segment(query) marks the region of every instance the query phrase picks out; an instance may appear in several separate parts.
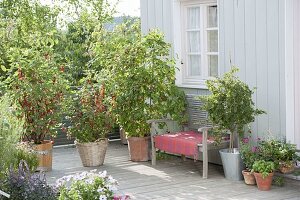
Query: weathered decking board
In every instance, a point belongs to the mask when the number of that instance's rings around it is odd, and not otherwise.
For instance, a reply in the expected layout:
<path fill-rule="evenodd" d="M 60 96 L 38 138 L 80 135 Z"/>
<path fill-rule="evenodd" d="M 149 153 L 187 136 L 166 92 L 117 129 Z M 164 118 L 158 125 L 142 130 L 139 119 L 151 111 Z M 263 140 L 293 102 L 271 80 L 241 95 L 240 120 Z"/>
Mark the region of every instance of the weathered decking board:
<path fill-rule="evenodd" d="M 287 186 L 281 187 L 272 187 L 272 191 L 266 192 L 258 191 L 255 186 L 247 186 L 242 182 L 227 181 L 224 177 L 222 167 L 217 165 L 209 165 L 209 179 L 202 179 L 202 163 L 198 161 L 195 163 L 191 160 L 183 161 L 179 158 L 175 157 L 171 157 L 165 160 L 158 160 L 156 166 L 151 166 L 151 162 L 145 162 L 139 163 L 128 161 L 128 152 L 127 147 L 117 142 L 112 142 L 109 146 L 104 165 L 96 169 L 107 170 L 109 174 L 119 181 L 121 193 L 131 194 L 132 199 L 155 199 L 166 200 L 170 199 L 174 200 L 191 199 L 208 200 L 212 199 L 229 200 L 247 200 L 266 199 L 275 200 L 279 199 L 296 200 L 300 200 L 300 181 L 288 181 Z M 47 173 L 48 182 L 53 183 L 58 178 L 67 175 L 82 171 L 94 169 L 95 168 L 86 168 L 82 167 L 79 156 L 75 148 L 58 148 L 54 150 L 53 171 Z"/>

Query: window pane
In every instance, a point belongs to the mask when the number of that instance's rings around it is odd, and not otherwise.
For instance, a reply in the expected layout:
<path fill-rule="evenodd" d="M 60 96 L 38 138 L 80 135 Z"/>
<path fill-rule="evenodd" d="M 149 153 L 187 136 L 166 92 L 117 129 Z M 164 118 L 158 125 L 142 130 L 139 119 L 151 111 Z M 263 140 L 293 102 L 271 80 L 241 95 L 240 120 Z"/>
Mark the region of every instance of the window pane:
<path fill-rule="evenodd" d="M 216 55 L 210 55 L 208 56 L 209 72 L 209 76 L 216 77 L 218 76 L 218 56 Z"/>
<path fill-rule="evenodd" d="M 207 31 L 208 37 L 208 52 L 218 52 L 218 31 L 216 30 L 209 30 L 211 31 Z"/>
<path fill-rule="evenodd" d="M 189 55 L 188 58 L 189 74 L 189 76 L 197 76 L 201 75 L 200 66 L 200 59 L 201 59 L 200 55 Z"/>
<path fill-rule="evenodd" d="M 200 47 L 200 32 L 198 31 L 189 31 L 191 32 L 187 32 L 188 42 L 188 47 L 187 51 L 193 53 L 199 53 L 201 48 Z"/>
<path fill-rule="evenodd" d="M 190 29 L 196 29 L 200 28 L 200 7 L 190 7 L 188 8 L 187 9 L 187 28 Z"/>
<path fill-rule="evenodd" d="M 217 10 L 217 6 L 208 6 L 208 27 L 218 27 Z"/>

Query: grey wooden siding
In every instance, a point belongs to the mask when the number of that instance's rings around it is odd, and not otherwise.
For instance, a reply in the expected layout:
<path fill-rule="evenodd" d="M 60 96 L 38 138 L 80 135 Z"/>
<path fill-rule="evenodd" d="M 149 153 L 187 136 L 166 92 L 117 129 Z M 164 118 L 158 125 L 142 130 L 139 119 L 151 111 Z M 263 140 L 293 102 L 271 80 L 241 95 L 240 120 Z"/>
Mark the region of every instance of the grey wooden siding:
<path fill-rule="evenodd" d="M 253 98 L 258 108 L 264 109 L 267 113 L 258 117 L 252 126 L 254 137 L 260 137 L 265 136 L 269 130 L 274 136 L 279 137 L 285 136 L 286 125 L 285 92 L 285 0 L 218 0 L 219 14 L 219 66 L 221 74 L 229 70 L 232 63 L 240 68 L 239 77 L 253 88 L 257 88 Z M 142 30 L 145 34 L 149 29 L 156 28 L 160 28 L 166 35 L 167 42 L 173 42 L 173 24 L 178 22 L 172 22 L 173 0 L 141 0 L 141 12 Z M 183 88 L 187 94 L 207 94 L 207 91 L 199 89 Z"/>

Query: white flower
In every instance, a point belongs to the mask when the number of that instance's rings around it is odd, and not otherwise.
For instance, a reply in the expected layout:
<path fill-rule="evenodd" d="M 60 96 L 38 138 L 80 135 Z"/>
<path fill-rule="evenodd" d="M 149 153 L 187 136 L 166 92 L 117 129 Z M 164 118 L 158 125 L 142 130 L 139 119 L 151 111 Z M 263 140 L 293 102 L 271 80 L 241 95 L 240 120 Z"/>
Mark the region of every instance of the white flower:
<path fill-rule="evenodd" d="M 105 178 L 107 175 L 107 171 L 106 170 L 102 172 L 99 172 L 99 176 L 103 178 Z"/>
<path fill-rule="evenodd" d="M 107 197 L 104 195 L 100 195 L 99 200 L 107 200 Z"/>
<path fill-rule="evenodd" d="M 101 193 L 103 190 L 103 188 L 98 188 L 97 191 L 99 193 Z"/>
<path fill-rule="evenodd" d="M 108 189 L 113 192 L 117 191 L 117 189 L 116 185 L 108 185 Z"/>
<path fill-rule="evenodd" d="M 96 169 L 92 170 L 89 171 L 92 173 L 94 173 L 98 170 Z"/>

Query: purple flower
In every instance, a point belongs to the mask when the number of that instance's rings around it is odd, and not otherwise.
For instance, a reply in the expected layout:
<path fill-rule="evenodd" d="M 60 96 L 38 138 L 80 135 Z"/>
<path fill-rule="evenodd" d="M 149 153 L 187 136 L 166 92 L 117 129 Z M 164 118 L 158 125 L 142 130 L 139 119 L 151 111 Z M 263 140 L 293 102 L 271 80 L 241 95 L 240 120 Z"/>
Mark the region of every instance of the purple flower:
<path fill-rule="evenodd" d="M 257 147 L 255 146 L 254 145 L 251 149 L 251 150 L 253 153 L 257 151 Z"/>
<path fill-rule="evenodd" d="M 244 138 L 243 137 L 242 142 L 245 144 L 249 143 L 249 138 Z"/>

